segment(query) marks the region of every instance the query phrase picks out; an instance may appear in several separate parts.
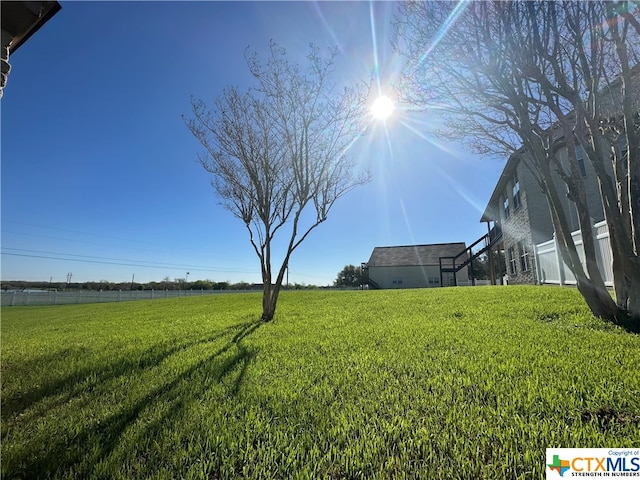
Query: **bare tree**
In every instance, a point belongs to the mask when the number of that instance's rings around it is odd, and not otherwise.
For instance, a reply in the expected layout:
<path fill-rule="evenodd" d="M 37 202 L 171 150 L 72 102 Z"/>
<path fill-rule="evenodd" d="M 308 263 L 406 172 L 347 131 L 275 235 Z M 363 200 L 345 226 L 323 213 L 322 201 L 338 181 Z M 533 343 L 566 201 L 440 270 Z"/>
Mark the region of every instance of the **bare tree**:
<path fill-rule="evenodd" d="M 305 69 L 287 60 L 285 50 L 272 42 L 268 61 L 263 64 L 255 53 L 246 55 L 249 70 L 257 84 L 244 93 L 233 87 L 225 89 L 215 100 L 213 109 L 209 110 L 202 100 L 192 100 L 193 118 L 186 120 L 187 127 L 205 148 L 205 153 L 199 157 L 202 165 L 214 178 L 212 183 L 222 204 L 245 224 L 254 250 L 260 260 L 263 285 L 262 318 L 266 322 L 273 319 L 281 286 L 292 253 L 318 225 L 325 221 L 334 203 L 353 188 L 370 180 L 368 172 L 358 173 L 350 151 L 363 130 L 363 123 L 368 91 L 364 85 L 337 90 L 330 78 L 334 68 L 335 51 L 325 58 L 318 49 L 311 46 Z M 279 266 L 273 264 L 279 246 L 282 260 Z M 278 232 L 284 239 L 284 243 L 275 243 Z"/>
<path fill-rule="evenodd" d="M 478 153 L 520 155 L 546 194 L 562 256 L 577 280 L 577 286 L 594 314 L 604 319 L 638 328 L 640 324 L 640 159 L 640 123 L 638 119 L 640 34 L 637 5 L 627 2 L 505 2 L 412 2 L 403 4 L 396 20 L 396 47 L 409 59 L 402 90 L 405 100 L 443 115 L 445 123 L 440 135 L 464 140 Z M 616 301 L 609 295 L 596 262 L 592 228 L 584 184 L 578 169 L 577 145 L 581 146 L 597 174 L 605 216 L 611 237 Z M 582 265 L 573 241 L 562 198 L 565 193 L 577 208 L 584 246 L 586 265 Z"/>

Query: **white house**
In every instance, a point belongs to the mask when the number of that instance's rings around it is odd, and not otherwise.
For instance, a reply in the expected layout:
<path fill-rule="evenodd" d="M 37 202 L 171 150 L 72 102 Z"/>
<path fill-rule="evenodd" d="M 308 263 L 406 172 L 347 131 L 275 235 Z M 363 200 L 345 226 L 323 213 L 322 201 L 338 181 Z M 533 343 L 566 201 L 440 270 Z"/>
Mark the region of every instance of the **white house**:
<path fill-rule="evenodd" d="M 464 263 L 468 257 L 465 242 L 452 243 L 382 247 L 375 247 L 367 264 L 370 283 L 373 287 L 385 289 L 398 288 L 411 288 L 440 287 L 441 283 L 441 257 L 457 257 L 457 265 Z M 468 281 L 467 265 L 454 274 L 450 272 L 443 272 L 442 283 L 446 286 Z M 445 261 L 442 266 L 451 266 L 451 261 Z"/>

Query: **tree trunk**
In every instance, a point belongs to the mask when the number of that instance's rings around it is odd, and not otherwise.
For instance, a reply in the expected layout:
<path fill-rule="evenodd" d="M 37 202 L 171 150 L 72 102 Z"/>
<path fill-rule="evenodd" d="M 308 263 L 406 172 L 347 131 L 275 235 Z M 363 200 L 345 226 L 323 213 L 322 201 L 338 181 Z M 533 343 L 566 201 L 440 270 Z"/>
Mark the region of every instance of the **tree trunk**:
<path fill-rule="evenodd" d="M 640 267 L 637 266 L 631 279 L 631 287 L 630 289 L 631 293 L 628 299 L 628 308 L 629 316 L 628 320 L 629 324 L 629 329 L 636 332 L 640 332 Z"/>
<path fill-rule="evenodd" d="M 607 224 L 609 232 L 610 247 L 612 252 L 614 284 L 614 291 L 619 312 L 617 323 L 632 331 L 640 332 L 640 259 L 634 251 L 629 229 L 625 229 L 622 215 L 616 204 L 611 201 L 611 194 L 604 182 L 600 182 L 600 190 Z"/>
<path fill-rule="evenodd" d="M 269 287 L 265 284 L 263 292 L 263 310 L 261 320 L 264 322 L 268 322 L 272 321 L 275 315 L 276 307 L 279 295 L 280 290 L 280 286 L 278 284 L 274 285 L 269 285 Z"/>
<path fill-rule="evenodd" d="M 274 316 L 277 297 L 276 293 L 276 300 L 273 299 L 274 293 L 272 283 L 270 246 L 270 242 L 266 242 L 265 249 L 266 254 L 261 258 L 262 264 L 263 296 L 262 301 L 262 315 L 261 320 L 264 322 L 268 322 L 272 320 Z"/>
<path fill-rule="evenodd" d="M 560 197 L 553 181 L 553 177 L 548 163 L 542 163 L 540 169 L 545 185 L 548 201 L 561 255 L 564 261 L 576 279 L 577 287 L 594 316 L 616 324 L 621 324 L 622 312 L 613 300 L 605 286 L 599 271 L 595 281 L 587 276 L 580 260 L 562 204 Z"/>
<path fill-rule="evenodd" d="M 572 239 L 567 239 L 566 235 L 568 228 L 563 233 L 562 228 L 556 228 L 559 240 L 560 251 L 563 259 L 573 274 L 576 279 L 576 285 L 578 290 L 582 295 L 594 316 L 616 324 L 620 324 L 622 319 L 622 313 L 614 301 L 600 278 L 600 282 L 594 281 L 586 276 L 576 249 Z"/>
<path fill-rule="evenodd" d="M 583 276 L 577 280 L 577 288 L 584 298 L 594 316 L 611 322 L 615 324 L 620 324 L 622 320 L 621 311 L 617 306 L 606 290 L 604 292 L 598 288 L 587 278 Z"/>
<path fill-rule="evenodd" d="M 272 284 L 271 269 L 269 266 L 265 271 L 266 275 L 263 275 L 263 280 L 264 284 L 263 291 L 263 302 L 262 300 L 263 310 L 261 320 L 264 322 L 269 322 L 273 320 L 275 313 L 278 299 L 284 277 L 284 273 L 286 270 L 291 252 L 289 252 L 286 256 L 284 261 L 280 268 L 275 284 Z"/>
<path fill-rule="evenodd" d="M 261 317 L 261 321 L 265 322 L 269 322 L 273 320 L 275 314 L 276 300 L 274 300 L 272 296 L 263 300 L 263 312 Z"/>
<path fill-rule="evenodd" d="M 269 265 L 264 271 L 263 276 L 263 288 L 262 311 L 262 315 L 261 320 L 264 322 L 269 322 L 273 320 L 275 313 L 279 289 L 278 285 L 272 285 L 271 268 Z"/>
<path fill-rule="evenodd" d="M 271 286 L 264 282 L 263 288 L 262 311 L 261 321 L 268 322 L 272 320 L 274 316 L 275 312 L 275 304 L 272 300 L 272 295 Z"/>

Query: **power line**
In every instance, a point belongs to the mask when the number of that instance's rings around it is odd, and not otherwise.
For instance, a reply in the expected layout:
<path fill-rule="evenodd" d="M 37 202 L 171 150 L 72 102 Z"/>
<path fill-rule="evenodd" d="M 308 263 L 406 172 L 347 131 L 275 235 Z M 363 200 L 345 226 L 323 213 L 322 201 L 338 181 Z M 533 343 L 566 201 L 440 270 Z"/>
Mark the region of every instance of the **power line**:
<path fill-rule="evenodd" d="M 110 257 L 85 255 L 46 251 L 45 251 L 7 247 L 2 247 L 6 250 L 9 250 L 21 252 L 25 252 L 41 254 L 59 255 L 92 259 L 116 261 L 126 262 L 149 263 L 156 265 L 173 266 L 183 268 L 183 267 L 204 268 L 200 265 L 195 265 L 177 264 L 152 261 L 154 262 L 143 260 L 114 258 Z"/>
<path fill-rule="evenodd" d="M 2 251 L 2 255 L 19 257 L 49 259 L 61 261 L 108 265 L 171 270 L 188 270 L 211 273 L 245 273 L 252 274 L 256 272 L 248 269 L 221 269 L 213 267 L 200 267 L 191 265 L 152 263 L 144 261 L 138 261 L 140 263 L 129 263 L 132 262 L 138 262 L 135 260 L 115 259 L 109 259 L 115 261 L 107 261 L 108 257 L 96 257 L 59 253 L 58 255 L 84 257 L 86 258 L 69 258 L 52 256 L 48 255 L 38 255 L 31 253 L 13 253 Z M 309 275 L 302 273 L 297 270 L 289 270 L 293 278 L 292 279 L 295 283 L 296 277 L 303 277 L 326 281 L 331 276 L 323 277 L 316 275 Z M 23 249 L 13 249 L 5 247 L 5 249 L 10 250 L 33 252 L 46 254 L 49 253 Z M 100 258 L 104 260 L 95 260 Z M 57 253 L 51 252 L 52 255 Z"/>
<path fill-rule="evenodd" d="M 38 225 L 36 224 L 25 222 L 15 221 L 3 219 L 2 224 L 7 223 L 37 228 L 38 229 L 49 230 L 53 230 L 62 232 L 66 232 L 103 239 L 114 240 L 130 243 L 138 243 L 139 239 L 126 238 L 113 236 L 72 229 L 64 228 L 57 226 Z M 16 232 L 14 233 L 23 234 L 38 236 L 37 234 Z"/>
<path fill-rule="evenodd" d="M 4 228 L 2 230 L 2 234 L 9 234 L 58 240 L 69 242 L 111 247 L 126 244 L 128 249 L 144 250 L 146 252 L 154 251 L 156 253 L 169 254 L 175 253 L 176 250 L 188 252 L 191 251 L 183 245 L 169 246 L 165 244 L 150 242 L 146 239 L 145 240 L 132 238 L 118 237 L 110 235 L 101 234 L 55 226 L 39 225 L 31 223 L 2 219 L 3 227 L 5 223 L 30 227 L 42 230 L 50 230 L 75 234 L 73 238 L 67 238 L 63 236 L 56 236 L 39 233 L 8 230 Z M 88 236 L 101 241 L 87 240 Z M 149 246 L 158 248 L 150 249 Z M 139 246 L 144 243 L 144 247 Z"/>
<path fill-rule="evenodd" d="M 153 251 L 157 253 L 169 253 L 165 246 L 155 243 L 150 244 L 145 239 L 143 248 L 139 245 L 143 242 L 136 240 L 129 240 L 121 238 L 98 235 L 85 232 L 78 232 L 79 233 L 101 239 L 108 240 L 108 242 L 93 241 L 76 238 L 71 238 L 27 232 L 16 231 L 3 229 L 2 231 L 3 235 L 7 234 L 49 239 L 50 240 L 60 240 L 69 243 L 78 243 L 96 246 L 107 247 L 111 247 L 114 245 L 120 245 L 122 241 L 127 244 L 135 244 L 135 246 L 127 245 L 128 249 L 142 250 L 146 252 L 150 252 L 149 245 L 162 247 L 162 249 L 153 248 Z M 185 251 L 190 251 L 182 247 L 172 247 L 172 251 L 178 250 Z M 61 229 L 56 229 L 65 232 L 76 232 L 75 230 Z M 111 240 L 116 240 L 119 242 L 114 244 Z M 40 228 L 49 228 L 53 229 L 53 227 L 37 227 Z"/>
<path fill-rule="evenodd" d="M 11 250 L 12 252 L 1 251 L 2 256 L 3 255 L 32 258 L 38 258 L 65 261 L 99 264 L 147 268 L 180 270 L 187 269 L 204 272 L 243 273 L 254 273 L 254 270 L 244 269 L 224 269 L 213 267 L 205 267 L 194 265 L 176 264 L 157 262 L 151 262 L 143 260 L 121 259 L 116 258 L 92 256 L 33 250 L 3 247 L 3 250 Z M 27 253 L 15 253 L 17 252 L 29 252 Z"/>

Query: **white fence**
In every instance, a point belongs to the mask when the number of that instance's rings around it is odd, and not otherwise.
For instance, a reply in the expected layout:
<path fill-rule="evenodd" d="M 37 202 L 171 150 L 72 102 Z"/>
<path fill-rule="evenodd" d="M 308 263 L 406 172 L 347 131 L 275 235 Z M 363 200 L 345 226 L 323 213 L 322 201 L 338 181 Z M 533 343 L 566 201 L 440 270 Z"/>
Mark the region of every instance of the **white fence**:
<path fill-rule="evenodd" d="M 487 286 L 491 285 L 491 281 L 489 280 L 480 280 L 476 279 L 475 282 L 475 286 Z M 458 280 L 457 285 L 458 286 L 472 286 L 474 285 L 472 281 L 470 280 L 466 281 L 462 281 Z"/>
<path fill-rule="evenodd" d="M 552 240 L 536 245 L 534 248 L 536 263 L 537 279 L 540 284 L 576 285 L 576 281 L 574 276 L 561 258 L 555 236 Z M 609 241 L 609 235 L 606 222 L 602 221 L 594 225 L 595 238 L 596 258 L 600 271 L 605 281 L 605 286 L 613 287 L 612 255 Z M 571 233 L 582 264 L 585 268 L 585 258 L 581 232 L 579 230 Z"/>
<path fill-rule="evenodd" d="M 120 290 L 112 291 L 54 291 L 23 290 L 25 291 L 15 291 L 1 292 L 1 305 L 6 306 L 31 305 L 52 305 L 132 301 L 139 300 L 171 298 L 217 294 L 247 292 L 235 290 L 142 290 L 124 291 Z"/>

